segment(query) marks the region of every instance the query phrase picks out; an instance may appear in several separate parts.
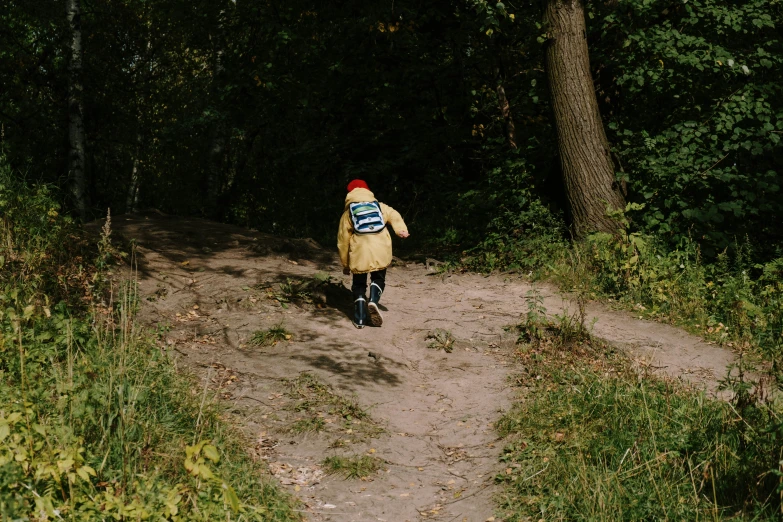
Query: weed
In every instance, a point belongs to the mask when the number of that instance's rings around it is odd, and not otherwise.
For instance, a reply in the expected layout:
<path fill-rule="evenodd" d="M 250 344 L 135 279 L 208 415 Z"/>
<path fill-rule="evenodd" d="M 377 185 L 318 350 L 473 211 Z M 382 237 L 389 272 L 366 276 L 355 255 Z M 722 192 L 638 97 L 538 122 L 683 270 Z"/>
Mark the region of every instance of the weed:
<path fill-rule="evenodd" d="M 527 306 L 528 309 L 523 323 L 518 326 L 520 333 L 518 342 L 532 342 L 539 343 L 544 337 L 545 331 L 549 324 L 546 314 L 548 310 L 544 307 L 543 298 L 536 288 L 527 292 L 526 296 Z"/>
<path fill-rule="evenodd" d="M 584 301 L 577 299 L 577 312 L 569 313 L 567 309 L 561 314 L 555 314 L 551 319 L 546 316 L 546 309 L 543 305 L 543 300 L 537 291 L 531 291 L 527 293 L 528 310 L 522 323 L 516 327 L 519 332 L 518 343 L 528 344 L 537 347 L 543 343 L 547 343 L 557 348 L 571 348 L 590 341 L 591 337 L 585 323 L 586 315 Z"/>
<path fill-rule="evenodd" d="M 378 471 L 383 463 L 383 460 L 373 456 L 364 455 L 360 456 L 353 456 L 349 457 L 341 456 L 333 456 L 325 458 L 321 464 L 328 474 L 342 474 L 346 479 L 352 479 L 368 477 Z"/>
<path fill-rule="evenodd" d="M 455 339 L 450 331 L 439 328 L 428 334 L 426 338 L 427 340 L 432 339 L 428 346 L 430 349 L 443 350 L 447 353 L 452 353 Z"/>
<path fill-rule="evenodd" d="M 253 333 L 249 341 L 251 345 L 258 346 L 272 346 L 281 341 L 286 341 L 292 339 L 292 334 L 285 329 L 281 323 L 280 323 L 265 330 L 259 330 Z"/>
<path fill-rule="evenodd" d="M 325 429 L 325 425 L 324 420 L 319 417 L 308 417 L 306 418 L 300 419 L 293 423 L 288 429 L 289 432 L 295 434 L 299 434 L 311 432 L 319 432 Z"/>

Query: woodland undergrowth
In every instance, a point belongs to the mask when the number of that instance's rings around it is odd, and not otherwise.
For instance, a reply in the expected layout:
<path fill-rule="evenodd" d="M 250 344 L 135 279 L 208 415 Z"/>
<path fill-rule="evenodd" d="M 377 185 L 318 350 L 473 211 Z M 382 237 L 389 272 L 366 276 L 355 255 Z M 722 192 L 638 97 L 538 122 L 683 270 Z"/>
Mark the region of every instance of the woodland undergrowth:
<path fill-rule="evenodd" d="M 710 398 L 702 391 L 684 387 L 681 383 L 660 379 L 631 364 L 627 358 L 590 336 L 581 306 L 576 312 L 548 318 L 539 294 L 528 295 L 528 310 L 519 326 L 519 350 L 523 371 L 515 378 L 523 398 L 496 424 L 506 443 L 501 459 L 505 468 L 495 479 L 506 486 L 500 500 L 502 520 L 778 520 L 781 506 L 781 408 L 762 385 L 750 386 L 741 362 L 720 385 L 734 396 L 730 402 Z"/>
<path fill-rule="evenodd" d="M 623 212 L 616 216 L 620 226 L 616 234 L 594 234 L 579 242 L 569 242 L 563 239 L 561 224 L 548 217 L 537 220 L 548 224 L 525 234 L 514 234 L 514 226 L 506 228 L 512 232 L 491 232 L 480 245 L 446 268 L 458 266 L 478 271 L 511 270 L 521 272 L 534 280 L 548 280 L 583 298 L 608 300 L 634 312 L 638 316 L 685 327 L 709 340 L 743 352 L 760 355 L 771 364 L 778 364 L 783 346 L 783 256 L 763 263 L 756 261 L 754 247 L 749 240 L 738 238 L 734 245 L 707 261 L 702 255 L 699 244 L 695 239 L 685 238 L 674 248 L 654 235 L 634 230 Z M 640 210 L 641 205 L 629 204 L 626 211 Z"/>
<path fill-rule="evenodd" d="M 206 388 L 176 369 L 172 360 L 150 332 L 143 331 L 133 316 L 138 304 L 133 281 L 115 284 L 108 279 L 119 254 L 111 245 L 109 218 L 98 243 L 86 237 L 70 219 L 61 215 L 55 194 L 46 185 L 28 186 L 0 164 L 0 520 L 298 520 L 294 501 L 264 477 L 264 469 L 249 457 L 243 437 L 223 419 L 223 414 Z"/>

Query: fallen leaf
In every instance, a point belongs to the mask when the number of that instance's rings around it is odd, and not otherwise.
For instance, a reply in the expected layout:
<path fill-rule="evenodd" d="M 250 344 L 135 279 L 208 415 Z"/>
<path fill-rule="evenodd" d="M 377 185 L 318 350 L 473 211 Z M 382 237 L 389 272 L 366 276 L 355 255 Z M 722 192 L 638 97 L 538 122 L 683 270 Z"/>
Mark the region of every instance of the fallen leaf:
<path fill-rule="evenodd" d="M 301 487 L 298 485 L 297 484 L 294 488 L 295 491 L 298 492 L 301 490 Z"/>
<path fill-rule="evenodd" d="M 193 309 L 196 310 L 200 309 L 199 308 L 199 305 L 195 304 L 194 306 L 193 304 Z"/>
<path fill-rule="evenodd" d="M 189 265 L 189 261 L 183 261 L 181 264 L 182 266 L 186 266 Z"/>

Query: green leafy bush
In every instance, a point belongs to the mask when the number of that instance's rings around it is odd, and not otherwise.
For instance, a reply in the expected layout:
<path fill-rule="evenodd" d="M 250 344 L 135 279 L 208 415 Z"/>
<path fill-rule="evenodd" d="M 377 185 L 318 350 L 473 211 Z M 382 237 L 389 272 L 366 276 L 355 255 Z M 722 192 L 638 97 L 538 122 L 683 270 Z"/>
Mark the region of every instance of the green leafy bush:
<path fill-rule="evenodd" d="M 724 0 L 699 0 L 674 4 L 663 0 L 642 1 L 622 0 L 617 5 L 597 6 L 596 36 L 601 42 L 594 46 L 598 60 L 612 72 L 601 75 L 600 97 L 607 99 L 611 142 L 616 146 L 628 170 L 628 180 L 634 200 L 647 203 L 644 211 L 634 214 L 640 226 L 675 245 L 690 237 L 698 240 L 706 257 L 710 260 L 740 237 L 753 236 L 768 259 L 774 250 L 770 242 L 781 239 L 779 224 L 783 218 L 780 165 L 782 121 L 780 108 L 781 70 L 780 4 L 763 0 L 732 2 Z"/>

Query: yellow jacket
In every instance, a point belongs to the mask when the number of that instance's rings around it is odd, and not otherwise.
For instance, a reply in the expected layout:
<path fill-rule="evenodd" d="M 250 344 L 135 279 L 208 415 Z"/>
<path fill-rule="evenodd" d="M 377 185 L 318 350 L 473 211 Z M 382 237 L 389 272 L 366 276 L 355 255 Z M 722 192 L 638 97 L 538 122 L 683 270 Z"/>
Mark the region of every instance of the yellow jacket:
<path fill-rule="evenodd" d="M 348 208 L 351 203 L 376 201 L 374 194 L 369 190 L 362 188 L 357 188 L 348 193 L 345 200 L 344 212 L 341 218 L 338 233 L 338 246 L 341 262 L 344 268 L 349 268 L 353 274 L 360 274 L 384 269 L 390 265 L 392 260 L 392 244 L 390 235 L 387 227 L 380 232 L 372 234 L 355 234 Z M 407 226 L 399 213 L 390 206 L 380 203 L 381 210 L 386 224 L 391 225 L 396 233 L 407 231 Z"/>

